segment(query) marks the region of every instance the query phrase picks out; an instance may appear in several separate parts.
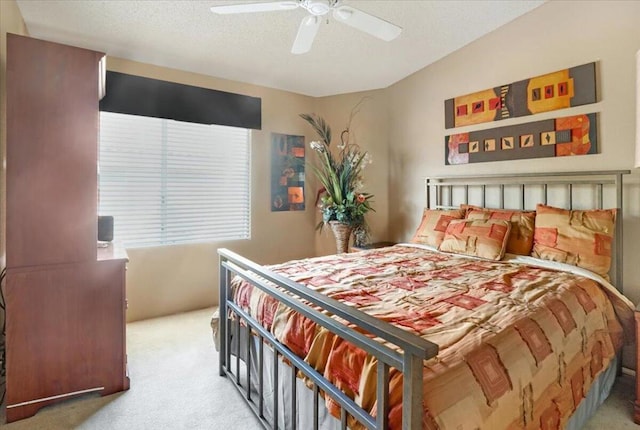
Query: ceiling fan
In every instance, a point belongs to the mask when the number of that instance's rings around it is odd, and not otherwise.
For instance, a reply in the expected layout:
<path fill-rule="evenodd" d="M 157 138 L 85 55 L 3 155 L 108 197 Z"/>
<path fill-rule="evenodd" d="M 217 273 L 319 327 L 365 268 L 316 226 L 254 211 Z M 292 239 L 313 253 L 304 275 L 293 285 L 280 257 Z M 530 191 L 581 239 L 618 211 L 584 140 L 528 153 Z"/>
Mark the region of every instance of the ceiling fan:
<path fill-rule="evenodd" d="M 342 0 L 289 0 L 287 1 L 280 1 L 257 3 L 244 3 L 211 7 L 212 12 L 220 14 L 233 14 L 290 10 L 301 7 L 311 14 L 305 17 L 300 24 L 291 52 L 295 54 L 303 54 L 310 50 L 319 28 L 322 19 L 332 11 L 334 19 L 385 41 L 391 41 L 401 34 L 402 28 L 382 19 L 347 5 L 342 5 Z"/>

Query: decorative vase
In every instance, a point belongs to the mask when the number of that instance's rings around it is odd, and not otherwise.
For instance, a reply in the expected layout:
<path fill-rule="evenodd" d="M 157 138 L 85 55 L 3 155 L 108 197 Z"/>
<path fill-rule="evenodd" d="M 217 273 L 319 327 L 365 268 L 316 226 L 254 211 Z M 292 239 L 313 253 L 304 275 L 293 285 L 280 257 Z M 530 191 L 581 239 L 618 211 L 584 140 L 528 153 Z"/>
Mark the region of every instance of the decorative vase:
<path fill-rule="evenodd" d="M 350 238 L 353 228 L 349 225 L 335 220 L 333 221 L 328 221 L 335 237 L 336 243 L 337 253 L 344 253 L 348 252 Z"/>

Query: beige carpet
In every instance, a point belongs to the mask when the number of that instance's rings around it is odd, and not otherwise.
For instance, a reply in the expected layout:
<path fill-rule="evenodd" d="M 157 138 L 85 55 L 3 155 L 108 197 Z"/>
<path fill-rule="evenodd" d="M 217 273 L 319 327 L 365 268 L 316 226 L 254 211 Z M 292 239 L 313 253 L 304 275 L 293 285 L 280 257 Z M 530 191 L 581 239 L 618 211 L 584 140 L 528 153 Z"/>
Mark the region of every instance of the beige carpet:
<path fill-rule="evenodd" d="M 212 309 L 203 310 L 129 324 L 127 328 L 128 357 L 132 388 L 126 392 L 105 397 L 87 396 L 45 408 L 33 417 L 1 427 L 7 430 L 68 429 L 142 430 L 153 429 L 225 429 L 257 430 L 262 427 L 253 416 L 229 381 L 217 375 L 217 357 L 214 351 L 209 324 Z M 612 395 L 586 428 L 591 430 L 602 429 L 639 429 L 632 421 L 632 401 L 634 397 L 634 379 L 628 376 L 621 376 L 617 382 Z"/>
<path fill-rule="evenodd" d="M 210 320 L 213 309 L 209 309 L 128 324 L 127 329 L 128 359 L 131 387 L 129 391 L 105 397 L 87 396 L 45 408 L 33 417 L 1 427 L 7 430 L 66 429 L 130 430 L 165 429 L 258 429 L 263 428 L 244 405 L 240 396 L 230 382 L 218 376 L 217 359 L 211 337 Z"/>

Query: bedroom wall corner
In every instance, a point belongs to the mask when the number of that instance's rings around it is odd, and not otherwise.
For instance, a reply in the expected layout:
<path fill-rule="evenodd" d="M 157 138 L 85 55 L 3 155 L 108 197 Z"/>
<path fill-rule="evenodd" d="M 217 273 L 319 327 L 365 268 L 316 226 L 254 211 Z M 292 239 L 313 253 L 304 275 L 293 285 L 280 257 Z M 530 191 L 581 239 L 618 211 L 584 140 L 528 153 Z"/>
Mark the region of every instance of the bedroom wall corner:
<path fill-rule="evenodd" d="M 372 157 L 372 164 L 364 168 L 364 191 L 374 194 L 372 206 L 376 212 L 370 212 L 366 215 L 366 219 L 371 229 L 371 238 L 372 242 L 389 240 L 389 177 L 388 173 L 389 145 L 389 115 L 387 93 L 385 89 L 353 93 L 318 98 L 315 102 L 315 112 L 322 116 L 332 128 L 334 148 L 340 141 L 340 133 L 346 127 L 352 110 L 359 102 L 363 101 L 358 112 L 353 118 L 351 126 L 350 141 L 361 146 L 362 150 L 368 151 Z M 316 235 L 315 246 L 316 255 L 323 255 L 334 254 L 336 250 L 335 240 L 329 228 L 325 228 L 322 232 Z M 315 195 L 318 188 L 314 177 L 309 192 Z M 320 213 L 316 208 L 312 208 L 316 215 L 316 222 L 320 222 L 322 218 Z M 314 162 L 315 154 L 309 154 L 308 163 Z M 313 136 L 311 140 L 318 140 L 317 136 Z"/>
<path fill-rule="evenodd" d="M 625 176 L 625 240 L 624 293 L 634 302 L 640 302 L 640 266 L 636 263 L 640 250 L 640 176 L 638 169 L 633 170 L 635 133 L 635 56 L 640 46 L 640 35 L 637 18 L 640 14 L 640 2 L 610 1 L 574 2 L 550 1 L 431 65 L 389 87 L 389 141 L 394 143 L 389 148 L 389 218 L 393 220 L 391 235 L 396 242 L 409 240 L 419 222 L 422 209 L 425 203 L 424 177 L 439 175 L 468 175 L 473 174 L 632 169 L 632 175 Z M 528 117 L 503 120 L 498 123 L 470 126 L 447 130 L 444 126 L 444 100 L 488 88 L 587 63 L 598 61 L 598 103 Z M 491 128 L 589 112 L 599 112 L 599 154 L 566 158 L 548 158 L 445 166 L 444 137 L 448 134 Z"/>

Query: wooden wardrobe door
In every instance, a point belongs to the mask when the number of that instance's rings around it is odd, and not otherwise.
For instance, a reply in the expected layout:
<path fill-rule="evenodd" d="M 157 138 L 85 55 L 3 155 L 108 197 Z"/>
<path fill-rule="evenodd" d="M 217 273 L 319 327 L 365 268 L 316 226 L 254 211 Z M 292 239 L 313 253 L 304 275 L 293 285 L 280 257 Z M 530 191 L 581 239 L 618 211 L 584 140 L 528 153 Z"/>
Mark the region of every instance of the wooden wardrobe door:
<path fill-rule="evenodd" d="M 97 169 L 99 114 L 99 64 L 103 54 L 87 50 L 9 34 L 7 38 L 7 240 L 6 247 L 7 275 L 4 292 L 6 300 L 6 415 L 8 422 L 31 416 L 43 406 L 89 392 L 105 395 L 128 388 L 129 382 L 126 372 L 125 315 L 125 253 L 114 254 L 115 246 L 103 250 L 97 262 Z"/>
<path fill-rule="evenodd" d="M 95 261 L 97 233 L 97 155 L 99 122 L 98 97 L 100 53 L 16 35 L 7 34 L 7 267 L 15 267 L 87 261 Z"/>
<path fill-rule="evenodd" d="M 42 399 L 82 392 L 94 391 L 104 395 L 128 388 L 125 365 L 124 308 L 124 260 L 112 260 L 95 262 L 22 269 L 9 269 L 5 294 L 8 315 L 7 322 L 7 416 L 10 421 L 30 415 L 48 402 Z M 14 406 L 34 401 L 34 411 Z"/>

